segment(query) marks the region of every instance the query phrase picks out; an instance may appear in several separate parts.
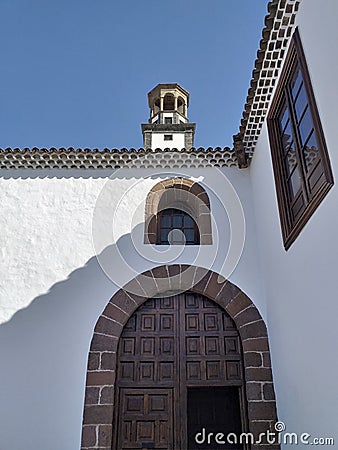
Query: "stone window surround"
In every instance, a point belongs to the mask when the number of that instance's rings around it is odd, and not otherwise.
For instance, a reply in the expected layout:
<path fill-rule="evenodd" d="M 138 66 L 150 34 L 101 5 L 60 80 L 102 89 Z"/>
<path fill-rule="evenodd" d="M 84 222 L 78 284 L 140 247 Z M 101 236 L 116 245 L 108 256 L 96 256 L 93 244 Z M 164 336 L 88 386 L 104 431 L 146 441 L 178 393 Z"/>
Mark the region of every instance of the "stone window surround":
<path fill-rule="evenodd" d="M 172 208 L 178 209 L 183 211 L 190 215 L 196 222 L 200 237 L 200 245 L 208 245 L 212 244 L 211 216 L 209 198 L 204 188 L 198 182 L 184 178 L 172 178 L 157 183 L 149 192 L 146 200 L 145 215 L 145 221 L 144 244 L 156 244 L 158 240 L 158 214 L 165 209 Z"/>
<path fill-rule="evenodd" d="M 119 339 L 124 326 L 137 308 L 143 304 L 147 299 L 166 292 L 185 289 L 205 296 L 216 303 L 229 314 L 237 326 L 242 344 L 244 360 L 249 431 L 257 438 L 260 432 L 273 431 L 277 418 L 268 339 L 266 326 L 259 312 L 251 300 L 236 286 L 213 271 L 198 267 L 183 265 L 165 265 L 153 269 L 139 275 L 116 293 L 111 299 L 96 323 L 89 353 L 85 395 L 81 450 L 110 450 L 114 425 L 114 387 L 116 372 L 116 355 Z M 268 449 L 273 450 L 281 449 L 277 446 L 262 444 L 252 445 L 252 450 Z"/>

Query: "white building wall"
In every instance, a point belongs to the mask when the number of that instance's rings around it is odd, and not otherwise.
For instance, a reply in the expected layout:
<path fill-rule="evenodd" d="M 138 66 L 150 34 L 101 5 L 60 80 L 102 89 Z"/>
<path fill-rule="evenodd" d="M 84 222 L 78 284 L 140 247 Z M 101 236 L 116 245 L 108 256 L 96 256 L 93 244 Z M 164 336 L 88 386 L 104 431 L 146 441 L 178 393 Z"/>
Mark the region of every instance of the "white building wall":
<path fill-rule="evenodd" d="M 18 170 L 4 173 L 0 181 L 2 204 L 0 244 L 2 251 L 0 266 L 1 321 L 0 332 L 0 450 L 73 450 L 80 448 L 80 441 L 87 359 L 89 347 L 95 323 L 108 301 L 119 288 L 139 273 L 164 263 L 184 263 L 209 268 L 226 276 L 248 294 L 264 316 L 266 310 L 260 279 L 248 171 L 231 168 L 221 171 L 215 168 L 199 170 L 162 171 L 122 169 L 112 174 L 108 171 L 76 170 Z M 203 185 L 210 197 L 212 215 L 213 245 L 176 247 L 171 252 L 154 252 L 152 245 L 143 244 L 145 199 L 151 188 L 163 178 L 182 176 L 195 179 Z M 231 262 L 224 261 L 231 241 L 235 251 L 231 251 Z M 241 255 L 243 239 L 247 239 Z"/>
<path fill-rule="evenodd" d="M 336 446 L 338 441 L 338 394 L 336 382 L 338 378 L 338 362 L 337 355 L 338 329 L 337 325 L 338 307 L 337 281 L 338 229 L 338 154 L 337 150 L 338 134 L 337 122 L 338 110 L 336 87 L 338 76 L 338 62 L 336 44 L 338 40 L 338 29 L 336 25 L 338 14 L 338 3 L 334 0 L 319 2 L 315 0 L 307 0 L 302 2 L 297 21 L 308 65 L 333 171 L 335 185 L 287 252 L 283 248 L 267 130 L 264 126 L 256 148 L 250 171 L 257 228 L 257 236 L 266 291 L 268 324 L 279 419 L 285 422 L 287 432 L 309 433 L 314 437 L 335 437 Z M 309 448 L 304 443 L 296 448 Z"/>
<path fill-rule="evenodd" d="M 181 149 L 185 147 L 184 137 L 184 133 L 176 133 L 168 131 L 169 132 L 163 133 L 157 133 L 153 132 L 152 135 L 152 143 L 151 147 L 154 149 L 159 148 L 163 149 L 166 148 L 174 148 Z M 173 135 L 173 140 L 164 140 L 164 135 Z"/>

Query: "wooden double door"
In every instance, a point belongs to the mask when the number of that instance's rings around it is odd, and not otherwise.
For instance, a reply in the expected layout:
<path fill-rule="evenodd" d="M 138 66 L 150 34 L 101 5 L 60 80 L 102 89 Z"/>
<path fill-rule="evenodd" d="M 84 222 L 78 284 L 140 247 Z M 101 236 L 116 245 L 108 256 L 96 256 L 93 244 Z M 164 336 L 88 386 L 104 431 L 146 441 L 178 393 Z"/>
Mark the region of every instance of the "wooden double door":
<path fill-rule="evenodd" d="M 219 306 L 200 295 L 188 292 L 174 296 L 150 299 L 141 306 L 129 320 L 124 329 L 119 344 L 117 369 L 114 437 L 113 450 L 159 449 L 164 450 L 243 449 L 243 446 L 215 443 L 215 434 L 220 433 L 235 433 L 239 435 L 245 428 L 245 403 L 243 385 L 242 353 L 238 332 L 232 320 Z M 212 437 L 208 439 L 210 432 Z"/>

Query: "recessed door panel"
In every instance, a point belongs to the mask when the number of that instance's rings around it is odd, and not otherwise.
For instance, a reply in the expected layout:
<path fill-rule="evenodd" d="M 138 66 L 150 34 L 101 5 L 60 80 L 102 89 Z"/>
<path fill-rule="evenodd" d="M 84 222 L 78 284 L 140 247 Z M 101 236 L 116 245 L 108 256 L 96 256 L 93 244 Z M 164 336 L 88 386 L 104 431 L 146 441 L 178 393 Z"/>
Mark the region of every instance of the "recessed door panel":
<path fill-rule="evenodd" d="M 173 389 L 126 389 L 122 388 L 119 393 L 120 407 L 119 433 L 117 447 L 120 450 L 133 450 L 147 448 L 151 448 L 165 450 L 173 450 L 173 415 L 174 411 L 173 404 Z"/>
<path fill-rule="evenodd" d="M 239 438 L 241 431 L 241 416 L 239 396 L 240 394 L 239 388 L 233 387 L 206 387 L 201 388 L 192 388 L 188 389 L 188 398 L 187 402 L 188 418 L 188 450 L 244 450 L 242 445 L 229 443 L 227 439 L 228 434 L 234 434 Z"/>

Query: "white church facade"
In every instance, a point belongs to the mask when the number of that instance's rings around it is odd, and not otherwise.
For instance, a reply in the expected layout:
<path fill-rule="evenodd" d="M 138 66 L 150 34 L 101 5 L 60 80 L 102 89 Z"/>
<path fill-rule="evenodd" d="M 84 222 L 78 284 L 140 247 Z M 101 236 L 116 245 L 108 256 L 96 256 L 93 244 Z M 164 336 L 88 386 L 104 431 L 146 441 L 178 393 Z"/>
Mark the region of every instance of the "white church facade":
<path fill-rule="evenodd" d="M 180 84 L 160 84 L 148 93 L 149 121 L 141 125 L 145 147 L 139 150 L 39 149 L 0 149 L 0 192 L 2 208 L 0 219 L 1 276 L 0 285 L 0 450 L 124 450 L 149 449 L 176 450 L 211 449 L 272 450 L 319 445 L 333 449 L 338 441 L 337 342 L 337 279 L 338 226 L 336 174 L 338 170 L 336 81 L 338 77 L 337 28 L 338 6 L 334 0 L 273 0 L 268 3 L 268 12 L 239 132 L 234 137 L 234 148 L 194 148 L 195 125 L 188 118 L 189 94 Z"/>

